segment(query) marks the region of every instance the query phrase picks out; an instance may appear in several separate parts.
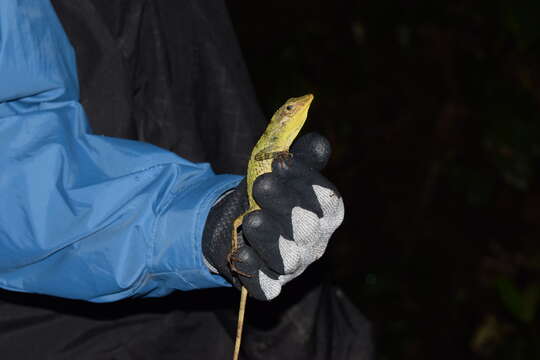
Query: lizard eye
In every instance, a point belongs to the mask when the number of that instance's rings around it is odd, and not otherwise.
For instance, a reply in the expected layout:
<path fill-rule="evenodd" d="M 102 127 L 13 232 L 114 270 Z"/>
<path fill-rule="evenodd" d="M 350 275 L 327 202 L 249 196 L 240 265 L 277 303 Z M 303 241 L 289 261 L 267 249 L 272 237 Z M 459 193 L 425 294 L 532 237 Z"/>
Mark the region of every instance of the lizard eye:
<path fill-rule="evenodd" d="M 287 111 L 290 111 L 294 109 L 294 106 L 292 105 L 288 105 L 286 108 Z"/>

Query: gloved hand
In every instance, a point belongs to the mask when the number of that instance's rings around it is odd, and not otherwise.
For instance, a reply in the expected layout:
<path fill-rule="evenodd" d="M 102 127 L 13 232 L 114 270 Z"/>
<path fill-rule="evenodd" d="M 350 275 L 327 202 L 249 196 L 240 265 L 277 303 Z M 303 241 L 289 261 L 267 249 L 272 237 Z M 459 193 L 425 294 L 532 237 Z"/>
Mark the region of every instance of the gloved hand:
<path fill-rule="evenodd" d="M 300 137 L 291 148 L 292 158 L 285 160 L 274 160 L 272 173 L 262 174 L 254 183 L 253 196 L 262 209 L 253 212 L 244 217 L 241 233 L 238 238 L 240 247 L 235 255 L 238 260 L 235 265 L 239 272 L 231 272 L 227 259 L 231 248 L 232 221 L 248 209 L 248 204 L 245 180 L 232 192 L 223 197 L 212 209 L 206 223 L 202 244 L 205 261 L 210 270 L 223 276 L 237 287 L 245 286 L 252 297 L 263 300 L 270 300 L 278 296 L 283 285 L 298 276 L 314 261 L 322 256 L 332 234 L 341 223 L 344 215 L 344 203 L 335 186 L 319 173 L 325 166 L 330 156 L 330 145 L 324 137 L 313 133 Z"/>

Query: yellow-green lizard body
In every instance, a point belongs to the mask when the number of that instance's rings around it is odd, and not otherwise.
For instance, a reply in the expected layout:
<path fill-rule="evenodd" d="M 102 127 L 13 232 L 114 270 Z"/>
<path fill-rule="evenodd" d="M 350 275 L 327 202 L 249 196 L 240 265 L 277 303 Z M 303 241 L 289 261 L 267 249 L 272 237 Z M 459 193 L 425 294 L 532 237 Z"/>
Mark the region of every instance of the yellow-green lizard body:
<path fill-rule="evenodd" d="M 247 195 L 249 202 L 249 209 L 233 221 L 231 253 L 229 255 L 229 262 L 231 270 L 245 276 L 249 276 L 236 269 L 235 264 L 236 259 L 235 254 L 238 249 L 238 229 L 242 224 L 243 218 L 248 214 L 261 208 L 253 197 L 253 185 L 256 179 L 263 174 L 268 173 L 272 171 L 272 161 L 277 158 L 290 156 L 288 150 L 294 140 L 300 131 L 306 120 L 309 108 L 313 99 L 313 95 L 309 94 L 301 97 L 291 98 L 274 113 L 269 124 L 253 149 L 249 160 L 246 179 L 247 187 Z M 247 294 L 245 287 L 242 287 L 241 294 L 241 298 L 236 341 L 233 359 L 237 360 L 239 352 Z"/>

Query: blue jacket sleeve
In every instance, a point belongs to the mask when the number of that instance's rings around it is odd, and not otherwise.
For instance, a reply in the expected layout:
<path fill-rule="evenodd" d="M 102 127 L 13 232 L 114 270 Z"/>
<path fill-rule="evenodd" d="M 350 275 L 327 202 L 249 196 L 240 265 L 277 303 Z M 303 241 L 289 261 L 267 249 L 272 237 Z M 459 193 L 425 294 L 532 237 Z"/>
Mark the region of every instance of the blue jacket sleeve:
<path fill-rule="evenodd" d="M 200 243 L 207 214 L 215 201 L 222 193 L 235 186 L 241 180 L 236 176 L 214 174 L 208 164 L 191 163 L 169 152 L 145 143 L 92 135 L 78 98 L 78 89 L 74 53 L 50 3 L 42 0 L 0 1 L 0 287 L 16 291 L 39 293 L 98 302 L 113 301 L 131 296 L 162 296 L 176 289 L 185 290 L 228 285 L 222 278 L 209 272 L 203 263 Z"/>

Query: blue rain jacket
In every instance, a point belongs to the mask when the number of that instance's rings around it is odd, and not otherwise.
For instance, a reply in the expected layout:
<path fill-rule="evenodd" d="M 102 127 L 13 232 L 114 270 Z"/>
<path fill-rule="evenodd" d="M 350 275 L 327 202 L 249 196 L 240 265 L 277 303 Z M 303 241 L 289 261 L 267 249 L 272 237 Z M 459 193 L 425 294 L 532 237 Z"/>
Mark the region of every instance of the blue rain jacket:
<path fill-rule="evenodd" d="M 78 85 L 74 53 L 49 1 L 37 0 L 1 0 L 0 5 L 0 288 L 17 291 L 39 293 L 98 302 L 114 301 L 131 296 L 163 296 L 176 289 L 187 290 L 228 285 L 222 277 L 209 273 L 202 260 L 201 239 L 207 214 L 219 196 L 239 183 L 240 177 L 231 175 L 215 175 L 208 164 L 195 164 L 157 147 L 145 143 L 101 136 L 92 135 L 83 109 L 78 101 Z"/>

